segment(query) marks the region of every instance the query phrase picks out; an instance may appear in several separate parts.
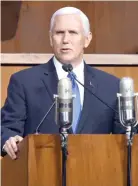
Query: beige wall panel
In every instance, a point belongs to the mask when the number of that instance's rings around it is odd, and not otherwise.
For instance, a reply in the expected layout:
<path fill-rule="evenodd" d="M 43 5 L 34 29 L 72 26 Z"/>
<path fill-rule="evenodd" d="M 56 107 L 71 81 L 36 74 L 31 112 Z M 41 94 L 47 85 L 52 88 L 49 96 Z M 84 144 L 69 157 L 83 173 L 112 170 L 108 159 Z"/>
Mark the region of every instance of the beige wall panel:
<path fill-rule="evenodd" d="M 1 67 L 1 105 L 3 106 L 4 103 L 7 95 L 7 89 L 11 75 L 14 73 L 15 73 L 26 68 L 30 68 L 31 67 L 17 66 L 5 66 Z"/>
<path fill-rule="evenodd" d="M 29 2 L 25 1 L 27 2 L 22 2 L 21 10 L 20 11 L 20 15 L 18 23 L 17 31 L 15 36 L 14 39 L 7 41 L 2 42 L 2 52 L 8 52 L 6 53 L 17 52 L 31 52 L 36 53 L 34 52 L 43 53 L 48 53 L 52 52 L 51 48 L 49 44 L 49 25 L 50 19 L 53 13 L 58 9 L 65 6 L 72 6 L 77 7 L 83 11 L 87 13 L 87 14 L 90 18 L 90 22 L 93 22 L 93 18 L 92 14 L 94 13 L 93 9 L 94 7 L 92 2 L 43 2 L 39 1 L 35 2 Z M 94 44 L 94 38 L 93 40 L 93 44 L 91 42 L 91 51 L 93 51 L 92 46 Z M 12 5 L 10 5 L 6 7 L 10 12 L 10 6 Z M 11 10 L 11 17 L 12 15 L 13 14 Z"/>
<path fill-rule="evenodd" d="M 95 67 L 97 68 L 104 71 L 114 75 L 120 78 L 128 76 L 134 79 L 135 87 L 135 91 L 137 91 L 138 93 L 138 66 L 127 67 L 123 67 L 123 66 L 121 67 Z"/>
<path fill-rule="evenodd" d="M 95 5 L 95 22 L 96 30 L 95 28 L 96 38 L 95 37 L 96 42 L 95 51 L 98 51 L 98 53 L 134 53 L 138 52 L 138 36 L 137 38 L 138 28 L 137 20 L 138 14 L 138 2 L 134 2 L 128 1 L 127 2 L 121 1 L 108 2 L 104 1 L 106 2 L 96 2 Z"/>
<path fill-rule="evenodd" d="M 36 53 L 34 52 L 43 53 L 51 53 L 52 51 L 49 44 L 49 38 L 48 34 L 49 28 L 49 23 L 51 15 L 58 9 L 65 6 L 74 6 L 84 11 L 89 18 L 92 26 L 93 36 L 93 41 L 85 53 L 134 53 L 138 52 L 138 26 L 137 22 L 138 14 L 138 2 L 134 2 L 126 1 L 122 2 L 118 1 L 110 2 L 78 2 L 80 1 L 74 2 L 64 1 L 60 2 L 56 2 L 36 1 L 37 2 L 29 1 L 24 1 L 20 5 L 18 0 L 17 2 L 3 2 L 2 5 L 2 52 L 10 53 L 23 52 Z"/>
<path fill-rule="evenodd" d="M 133 78 L 135 83 L 135 91 L 137 91 L 138 93 L 138 67 L 95 67 L 97 68 L 109 73 L 110 73 L 120 78 L 125 76 L 129 76 Z M 10 76 L 14 73 L 26 68 L 31 68 L 27 66 L 26 67 L 24 66 L 4 66 L 2 67 L 1 67 L 2 85 L 1 84 L 2 90 L 2 94 L 1 105 L 3 105 L 7 94 L 7 87 L 9 82 Z"/>

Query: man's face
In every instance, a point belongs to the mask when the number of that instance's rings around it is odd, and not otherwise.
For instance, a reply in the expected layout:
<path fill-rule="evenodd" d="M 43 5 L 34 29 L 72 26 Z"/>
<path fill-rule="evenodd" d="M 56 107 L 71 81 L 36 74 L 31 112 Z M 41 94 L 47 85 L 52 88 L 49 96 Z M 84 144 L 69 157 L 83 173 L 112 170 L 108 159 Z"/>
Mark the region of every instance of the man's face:
<path fill-rule="evenodd" d="M 85 36 L 83 26 L 79 15 L 74 14 L 74 15 L 68 14 L 70 15 L 62 15 L 56 16 L 52 30 L 50 33 L 50 40 L 53 51 L 56 57 L 60 62 L 65 63 L 70 63 L 74 65 L 79 64 L 81 61 L 83 57 L 83 52 L 84 48 L 88 47 L 89 44 L 91 40 L 91 33 L 88 34 L 88 36 Z"/>

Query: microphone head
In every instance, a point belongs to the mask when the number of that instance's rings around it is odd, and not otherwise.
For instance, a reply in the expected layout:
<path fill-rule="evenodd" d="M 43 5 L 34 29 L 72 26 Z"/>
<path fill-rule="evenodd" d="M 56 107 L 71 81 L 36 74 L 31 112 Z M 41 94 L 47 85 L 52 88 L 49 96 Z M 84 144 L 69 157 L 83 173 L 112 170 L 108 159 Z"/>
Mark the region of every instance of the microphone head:
<path fill-rule="evenodd" d="M 122 97 L 133 97 L 134 95 L 134 83 L 132 78 L 128 77 L 125 77 L 121 79 L 120 84 L 120 92 L 122 95 Z"/>
<path fill-rule="evenodd" d="M 71 99 L 72 97 L 72 84 L 70 79 L 68 78 L 64 78 L 60 80 L 59 79 L 58 86 L 58 95 L 60 99 Z"/>
<path fill-rule="evenodd" d="M 60 80 L 59 79 L 58 86 L 58 95 L 56 103 L 56 107 L 55 118 L 56 124 L 60 126 L 58 127 L 63 130 L 66 130 L 70 128 L 72 124 L 73 116 L 73 106 L 72 89 L 72 84 L 70 79 L 68 78 L 64 78 Z"/>
<path fill-rule="evenodd" d="M 63 70 L 67 72 L 71 72 L 73 70 L 73 66 L 70 64 L 66 64 L 62 65 Z"/>
<path fill-rule="evenodd" d="M 120 94 L 121 96 L 119 100 L 119 111 L 120 121 L 122 125 L 123 123 L 123 126 L 127 127 L 131 125 L 132 126 L 134 126 L 136 119 L 135 105 L 134 88 L 134 83 L 132 78 L 128 77 L 125 77 L 121 79 L 120 84 Z"/>

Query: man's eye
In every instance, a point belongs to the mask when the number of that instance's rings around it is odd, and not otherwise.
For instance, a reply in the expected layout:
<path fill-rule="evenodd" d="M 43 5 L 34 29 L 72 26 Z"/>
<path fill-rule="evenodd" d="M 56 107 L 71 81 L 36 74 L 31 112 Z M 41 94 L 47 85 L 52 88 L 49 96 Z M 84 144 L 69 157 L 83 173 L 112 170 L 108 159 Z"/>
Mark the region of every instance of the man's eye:
<path fill-rule="evenodd" d="M 57 31 L 56 34 L 63 34 L 65 32 L 61 31 Z"/>
<path fill-rule="evenodd" d="M 77 34 L 77 32 L 75 31 L 71 31 L 68 33 L 73 34 Z"/>

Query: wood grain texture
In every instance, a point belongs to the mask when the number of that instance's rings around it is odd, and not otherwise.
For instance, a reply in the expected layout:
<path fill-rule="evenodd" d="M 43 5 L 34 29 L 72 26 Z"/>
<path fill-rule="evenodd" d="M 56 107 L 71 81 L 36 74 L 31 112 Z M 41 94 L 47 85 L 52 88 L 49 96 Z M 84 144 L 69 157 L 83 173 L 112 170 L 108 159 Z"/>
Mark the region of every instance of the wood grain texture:
<path fill-rule="evenodd" d="M 4 186 L 28 186 L 28 144 L 26 138 L 23 142 L 23 146 L 22 143 L 19 149 L 21 150 L 21 154 L 19 151 L 17 155 L 18 158 L 16 160 L 12 160 L 9 156 L 5 156 L 5 157 L 1 159 L 1 185 Z M 35 184 L 34 186 L 36 186 Z"/>
<path fill-rule="evenodd" d="M 125 135 L 69 135 L 68 140 L 68 151 L 69 153 L 67 161 L 67 186 L 90 186 L 94 185 L 107 186 L 127 186 L 127 144 Z M 7 172 L 6 171 L 4 175 L 4 168 L 12 175 L 20 175 L 23 166 L 25 171 L 27 172 L 28 177 L 19 177 L 15 178 L 20 181 L 20 185 L 24 185 L 21 183 L 27 183 L 23 186 L 39 186 L 43 186 L 47 185 L 56 186 L 61 186 L 61 156 L 60 135 L 29 135 L 23 142 L 20 148 L 19 158 L 16 161 L 17 166 L 14 166 L 16 162 L 7 158 L 9 157 L 3 157 L 2 162 L 7 161 L 7 164 L 2 164 L 2 176 L 3 180 L 6 179 Z M 138 150 L 138 136 L 135 136 L 133 141 L 132 172 L 132 182 L 133 186 L 138 186 L 138 181 L 137 177 L 138 173 L 138 156 L 137 158 Z M 18 185 L 13 181 L 11 176 L 7 182 L 7 185 L 3 184 L 3 186 L 13 186 Z M 29 177 L 32 177 L 29 182 Z M 29 167 L 29 166 L 31 166 L 31 172 Z"/>
<path fill-rule="evenodd" d="M 26 137 L 26 139 L 28 147 L 28 170 L 27 168 L 28 176 L 28 186 L 38 186 L 39 184 L 38 174 L 38 170 L 39 170 L 43 171 L 42 170 L 41 168 L 39 169 L 39 167 L 37 167 L 37 156 L 36 152 L 35 143 L 31 136 L 29 141 Z"/>
<path fill-rule="evenodd" d="M 1 93 L 1 105 L 2 107 L 4 103 L 7 96 L 7 90 L 10 79 L 10 78 L 12 74 L 24 69 L 29 68 L 31 67 L 17 66 L 11 66 L 9 67 L 1 67 L 1 88 L 2 86 Z"/>
<path fill-rule="evenodd" d="M 126 184 L 126 153 L 125 138 L 122 136 L 114 136 L 106 135 L 108 136 L 98 135 L 87 135 L 83 137 L 80 135 L 76 136 L 78 137 L 73 136 L 69 138 L 69 153 L 67 179 L 69 184 L 67 185 L 71 186 L 75 185 L 78 186 L 91 185 L 110 186 L 112 185 L 117 186 L 115 185 L 125 186 Z M 75 147 L 79 146 L 79 148 Z"/>
<path fill-rule="evenodd" d="M 40 136 L 32 136 L 32 138 L 35 144 L 35 151 L 37 166 L 37 174 L 39 182 L 39 185 L 44 186 L 45 186 L 47 182 L 47 185 L 52 185 L 61 186 L 61 181 L 62 183 L 61 176 L 61 159 L 60 140 L 60 136 L 52 135 L 46 135 L 48 136 L 42 135 L 38 135 Z"/>
<path fill-rule="evenodd" d="M 106 2 L 96 2 L 95 5 L 95 20 L 96 30 L 95 29 L 96 37 L 95 39 L 96 41 L 95 51 L 98 51 L 98 53 L 133 53 L 138 51 L 138 40 L 136 34 L 137 36 L 138 30 L 138 26 L 135 25 L 136 17 L 138 17 L 138 2 L 130 2 L 132 1 L 126 2 L 122 1 L 118 2 L 119 1 L 108 2 L 104 1 Z"/>
<path fill-rule="evenodd" d="M 7 53 L 52 53 L 49 43 L 49 25 L 50 19 L 53 13 L 58 9 L 65 6 L 73 6 L 78 8 L 82 10 L 89 17 L 93 34 L 93 39 L 89 47 L 85 52 L 88 53 L 115 53 L 132 53 L 134 54 L 138 52 L 138 36 L 137 38 L 138 28 L 137 20 L 138 14 L 138 2 L 124 1 L 99 2 L 83 1 L 59 1 L 55 2 L 45 1 L 23 1 L 21 6 L 17 5 L 11 2 L 6 4 L 7 6 L 4 5 L 5 2 L 2 3 L 2 37 L 6 38 L 5 34 L 7 33 L 8 39 L 3 39 L 2 46 L 2 52 Z M 10 38 L 8 36 L 10 35 L 10 30 L 15 32 L 14 36 Z M 12 25 L 12 27 L 9 26 Z"/>

